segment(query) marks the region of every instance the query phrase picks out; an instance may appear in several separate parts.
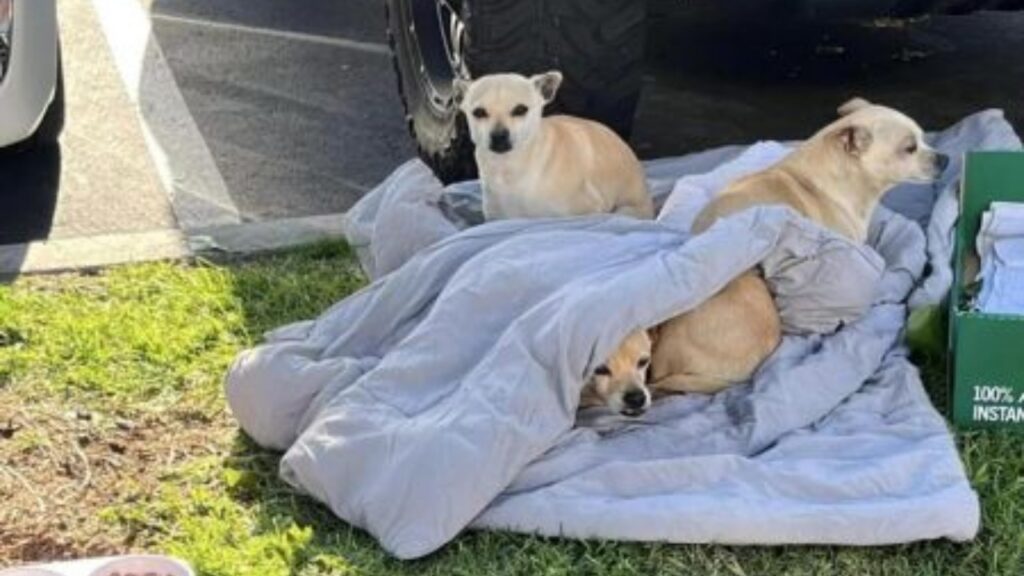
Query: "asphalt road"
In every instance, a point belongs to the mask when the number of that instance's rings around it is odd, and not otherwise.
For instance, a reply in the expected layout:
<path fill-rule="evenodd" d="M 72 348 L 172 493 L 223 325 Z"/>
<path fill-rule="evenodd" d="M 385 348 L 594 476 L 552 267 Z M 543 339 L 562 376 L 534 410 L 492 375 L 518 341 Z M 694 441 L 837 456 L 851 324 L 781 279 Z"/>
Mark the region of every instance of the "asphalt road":
<path fill-rule="evenodd" d="M 220 0 L 148 0 L 155 35 L 195 123 L 244 221 L 341 212 L 412 154 L 385 44 L 380 0 Z M 647 75 L 632 144 L 644 158 L 674 155 L 722 144 L 803 137 L 833 118 L 836 105 L 855 94 L 904 109 L 928 128 L 941 128 L 971 112 L 990 107 L 1003 108 L 1017 127 L 1024 127 L 1024 15 L 985 13 L 959 17 L 939 17 L 910 22 L 841 23 L 791 26 L 733 18 L 723 23 L 675 19 L 652 21 Z M 84 129 L 80 138 L 65 138 L 61 149 L 0 155 L 0 244 L 42 238 L 67 230 L 70 235 L 116 232 L 129 223 L 90 216 L 87 210 L 108 211 L 111 188 L 127 195 L 135 185 L 98 185 L 91 175 L 98 163 L 77 164 L 69 175 L 67 160 L 81 156 L 79 148 L 91 146 Z M 167 208 L 149 201 L 144 209 L 164 213 L 151 217 L 154 226 L 165 225 Z M 61 205 L 72 196 L 82 208 L 61 220 Z M 103 102 L 95 99 L 81 114 L 103 116 Z M 147 221 L 137 213 L 119 220 Z M 97 225 L 74 227 L 84 217 Z M 65 28 L 88 24 L 64 21 Z"/>
<path fill-rule="evenodd" d="M 152 7 L 155 34 L 170 64 L 186 102 L 208 144 L 236 204 L 246 217 L 256 219 L 341 212 L 413 152 L 407 133 L 385 42 L 383 5 L 369 0 L 282 2 L 278 0 L 246 0 L 214 3 L 201 0 L 156 0 Z M 263 34 L 254 30 L 299 33 L 310 37 Z"/>
<path fill-rule="evenodd" d="M 926 129 L 941 129 L 971 113 L 988 108 L 1001 108 L 1018 130 L 1024 128 L 1024 12 L 1006 13 L 988 12 L 962 16 L 931 17 L 914 21 L 890 21 L 778 24 L 738 19 L 716 22 L 673 20 L 656 22 L 648 52 L 648 82 L 638 115 L 633 145 L 646 157 L 676 154 L 722 144 L 750 142 L 759 139 L 795 139 L 805 137 L 835 118 L 835 107 L 854 95 L 898 108 L 914 118 Z"/>

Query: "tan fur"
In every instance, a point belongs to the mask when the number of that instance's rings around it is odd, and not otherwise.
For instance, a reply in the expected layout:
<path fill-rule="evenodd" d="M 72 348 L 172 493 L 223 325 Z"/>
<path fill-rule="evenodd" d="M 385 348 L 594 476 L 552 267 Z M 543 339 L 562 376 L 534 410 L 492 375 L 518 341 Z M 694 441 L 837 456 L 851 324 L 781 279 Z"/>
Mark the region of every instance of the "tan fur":
<path fill-rule="evenodd" d="M 543 106 L 552 100 L 562 77 L 558 72 L 552 72 L 528 78 L 514 74 L 492 75 L 458 85 L 457 90 L 461 95 L 460 106 L 465 114 L 475 146 L 475 156 L 484 192 L 484 212 L 487 220 L 510 218 L 564 217 L 601 213 L 618 213 L 644 218 L 653 218 L 653 210 L 641 164 L 627 144 L 612 131 L 597 122 L 569 116 L 542 117 Z M 493 134 L 507 129 L 511 143 L 511 150 L 495 151 L 491 146 Z M 511 112 L 520 104 L 529 111 L 518 117 Z"/>
<path fill-rule="evenodd" d="M 733 383 L 747 379 L 767 356 L 778 346 L 780 339 L 780 321 L 766 284 L 755 273 L 748 273 L 734 280 L 716 295 L 694 310 L 665 322 L 657 328 L 657 338 L 653 349 L 650 386 L 658 391 L 714 393 Z"/>
<path fill-rule="evenodd" d="M 819 132 L 777 165 L 732 183 L 716 196 L 695 220 L 693 232 L 701 233 L 722 217 L 756 205 L 778 204 L 790 206 L 802 215 L 857 242 L 865 241 L 871 214 L 884 193 L 901 181 L 932 181 L 941 173 L 945 160 L 922 142 L 922 130 L 910 119 L 897 111 L 856 99 L 839 108 L 843 117 Z M 756 271 L 750 271 L 730 283 L 720 292 L 694 310 L 659 325 L 652 355 L 651 386 L 655 391 L 713 393 L 750 378 L 781 341 L 781 323 L 768 287 Z"/>
<path fill-rule="evenodd" d="M 638 416 L 649 406 L 651 398 L 650 392 L 646 385 L 646 375 L 651 356 L 652 343 L 647 331 L 637 330 L 628 335 L 602 367 L 607 369 L 608 375 L 594 374 L 585 385 L 581 399 L 581 407 L 607 406 L 614 411 L 631 416 Z M 623 399 L 629 391 L 638 391 L 643 393 L 644 403 L 639 407 L 628 407 Z"/>

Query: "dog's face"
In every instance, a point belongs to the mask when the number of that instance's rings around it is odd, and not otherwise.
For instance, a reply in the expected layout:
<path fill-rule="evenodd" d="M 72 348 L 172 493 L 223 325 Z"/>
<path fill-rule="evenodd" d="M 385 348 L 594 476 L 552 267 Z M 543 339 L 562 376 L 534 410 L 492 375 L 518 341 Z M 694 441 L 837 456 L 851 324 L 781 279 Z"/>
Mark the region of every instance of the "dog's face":
<path fill-rule="evenodd" d="M 595 369 L 594 373 L 584 387 L 581 405 L 585 407 L 605 405 L 615 412 L 634 417 L 643 414 L 651 404 L 651 394 L 646 384 L 648 368 L 651 360 L 652 343 L 647 331 L 637 330 L 629 335 L 607 361 Z"/>
<path fill-rule="evenodd" d="M 948 156 L 937 152 L 924 142 L 922 129 L 912 119 L 893 109 L 873 104 L 858 98 L 848 102 L 839 108 L 839 113 L 845 117 L 837 123 L 837 128 L 830 135 L 832 142 L 850 161 L 858 163 L 865 173 L 886 187 L 902 182 L 928 183 L 937 179 L 947 167 L 949 160 Z"/>
<path fill-rule="evenodd" d="M 498 74 L 485 76 L 471 82 L 459 79 L 454 82 L 455 98 L 466 117 L 471 137 L 478 151 L 501 156 L 526 144 L 539 131 L 543 107 L 553 100 L 563 77 L 559 72 L 553 71 L 528 78 L 517 74 Z"/>

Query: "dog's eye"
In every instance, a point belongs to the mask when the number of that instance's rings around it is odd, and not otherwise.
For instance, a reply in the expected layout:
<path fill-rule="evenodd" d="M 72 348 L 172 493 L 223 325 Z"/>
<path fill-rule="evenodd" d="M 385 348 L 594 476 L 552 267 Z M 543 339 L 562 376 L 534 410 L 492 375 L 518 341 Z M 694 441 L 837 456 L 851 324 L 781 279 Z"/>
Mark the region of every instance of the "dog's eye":
<path fill-rule="evenodd" d="M 638 360 L 637 365 L 638 369 L 645 369 L 649 366 L 651 359 L 648 357 L 643 357 Z"/>
<path fill-rule="evenodd" d="M 488 113 L 485 109 L 481 107 L 477 107 L 472 111 L 472 115 L 478 119 L 484 119 L 488 117 Z"/>
<path fill-rule="evenodd" d="M 611 372 L 609 368 L 605 365 L 601 365 L 594 370 L 594 374 L 600 376 L 610 376 Z"/>
<path fill-rule="evenodd" d="M 911 144 L 905 148 L 905 152 L 908 154 L 913 154 L 917 152 L 918 148 L 918 146 L 916 142 Z"/>
<path fill-rule="evenodd" d="M 520 117 L 526 115 L 529 109 L 526 105 L 520 104 L 512 108 L 511 115 L 515 117 Z"/>

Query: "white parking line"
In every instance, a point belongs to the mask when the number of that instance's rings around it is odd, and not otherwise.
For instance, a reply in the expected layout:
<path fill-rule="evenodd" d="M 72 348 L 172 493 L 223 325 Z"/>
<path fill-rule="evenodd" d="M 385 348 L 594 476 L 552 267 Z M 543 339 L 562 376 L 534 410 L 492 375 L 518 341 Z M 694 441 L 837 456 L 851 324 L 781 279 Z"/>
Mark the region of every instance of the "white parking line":
<path fill-rule="evenodd" d="M 169 66 L 152 32 L 147 12 L 136 0 L 92 0 L 125 88 L 138 110 L 145 139 L 164 188 L 168 194 L 179 225 L 184 230 L 239 223 L 241 219 L 238 209 L 232 200 L 226 185 L 175 81 Z"/>
<path fill-rule="evenodd" d="M 390 55 L 390 48 L 386 45 L 381 43 L 363 42 L 340 38 L 296 32 L 279 30 L 228 23 L 161 14 L 151 14 L 153 20 L 214 29 L 259 35 L 281 39 L 292 40 L 320 44 L 380 55 Z"/>

